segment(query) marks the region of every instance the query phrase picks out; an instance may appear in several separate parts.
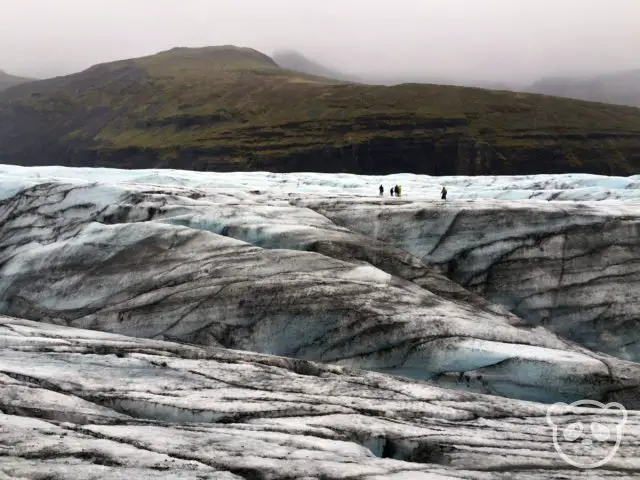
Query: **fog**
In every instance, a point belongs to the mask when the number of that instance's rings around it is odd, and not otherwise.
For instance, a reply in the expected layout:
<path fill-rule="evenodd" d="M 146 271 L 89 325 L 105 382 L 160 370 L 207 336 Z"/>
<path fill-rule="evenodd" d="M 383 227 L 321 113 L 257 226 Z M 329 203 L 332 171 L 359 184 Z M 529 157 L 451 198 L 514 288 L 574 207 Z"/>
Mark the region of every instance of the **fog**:
<path fill-rule="evenodd" d="M 196 46 L 230 44 L 252 47 L 270 55 L 277 49 L 294 49 L 333 68 L 355 75 L 390 75 L 431 76 L 506 82 L 527 83 L 544 76 L 604 73 L 640 67 L 640 0 L 325 0 L 0 0 L 0 68 L 14 74 L 41 77 L 72 73 L 97 63 L 148 54 L 178 46 Z"/>

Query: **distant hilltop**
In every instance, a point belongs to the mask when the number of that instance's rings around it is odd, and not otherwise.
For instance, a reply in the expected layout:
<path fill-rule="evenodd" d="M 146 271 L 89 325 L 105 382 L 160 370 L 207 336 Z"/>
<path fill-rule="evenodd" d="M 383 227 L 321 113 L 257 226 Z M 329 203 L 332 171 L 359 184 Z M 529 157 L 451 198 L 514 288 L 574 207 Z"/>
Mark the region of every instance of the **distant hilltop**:
<path fill-rule="evenodd" d="M 360 78 L 342 72 L 336 69 L 331 68 L 309 58 L 294 50 L 277 50 L 273 55 L 274 61 L 283 68 L 313 75 L 358 83 L 366 83 Z"/>
<path fill-rule="evenodd" d="M 582 78 L 545 78 L 533 84 L 529 90 L 534 93 L 538 93 L 608 103 L 640 107 L 640 69 Z"/>
<path fill-rule="evenodd" d="M 175 48 L 152 55 L 101 64 L 71 75 L 15 85 L 0 93 L 0 153 L 3 163 L 26 165 L 56 165 L 132 168 L 168 168 L 223 171 L 262 170 L 280 172 L 302 171 L 386 174 L 401 172 L 435 175 L 464 175 L 562 173 L 589 173 L 613 175 L 640 173 L 640 109 L 533 94 L 433 84 L 369 85 L 334 77 L 332 71 L 296 55 L 270 57 L 254 49 L 226 45 L 198 48 Z"/>
<path fill-rule="evenodd" d="M 24 83 L 32 81 L 32 79 L 13 75 L 6 73 L 4 70 L 0 69 L 0 91 L 4 90 L 10 87 Z"/>

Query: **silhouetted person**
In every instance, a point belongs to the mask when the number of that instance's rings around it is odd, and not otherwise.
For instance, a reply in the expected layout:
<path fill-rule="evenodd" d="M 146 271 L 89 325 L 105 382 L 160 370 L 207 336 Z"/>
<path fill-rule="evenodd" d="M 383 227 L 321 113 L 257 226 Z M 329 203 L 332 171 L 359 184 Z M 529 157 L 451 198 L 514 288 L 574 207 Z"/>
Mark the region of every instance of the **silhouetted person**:
<path fill-rule="evenodd" d="M 446 197 L 448 192 L 447 191 L 446 187 L 443 186 L 442 190 L 441 191 L 441 199 L 445 201 L 446 201 Z"/>
<path fill-rule="evenodd" d="M 381 184 L 379 187 L 379 192 L 380 196 L 383 196 L 384 192 L 384 188 Z"/>
<path fill-rule="evenodd" d="M 390 190 L 390 195 L 393 196 L 394 196 L 394 187 L 391 187 Z"/>
<path fill-rule="evenodd" d="M 395 185 L 394 190 L 395 196 L 398 197 L 399 195 L 399 189 L 398 185 Z"/>

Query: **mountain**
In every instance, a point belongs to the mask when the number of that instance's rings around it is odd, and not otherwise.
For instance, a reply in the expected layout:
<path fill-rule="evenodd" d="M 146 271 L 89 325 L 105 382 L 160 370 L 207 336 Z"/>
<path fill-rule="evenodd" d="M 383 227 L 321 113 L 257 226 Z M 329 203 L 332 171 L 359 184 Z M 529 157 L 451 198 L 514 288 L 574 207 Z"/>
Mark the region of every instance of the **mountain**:
<path fill-rule="evenodd" d="M 7 73 L 0 69 L 0 92 L 10 87 L 24 83 L 32 81 L 32 79 L 23 77 L 15 76 Z"/>
<path fill-rule="evenodd" d="M 586 78 L 543 78 L 532 85 L 528 90 L 532 92 L 591 101 L 640 107 L 640 69 Z"/>
<path fill-rule="evenodd" d="M 359 77 L 361 83 L 372 85 L 379 85 L 394 86 L 408 83 L 433 84 L 447 86 L 455 86 L 477 88 L 496 90 L 505 90 L 516 91 L 521 90 L 506 82 L 499 82 L 487 80 L 464 78 L 453 76 L 432 75 L 413 73 L 415 74 L 390 72 L 386 74 L 364 74 Z"/>
<path fill-rule="evenodd" d="M 362 82 L 362 79 L 342 72 L 338 70 L 328 67 L 316 61 L 312 60 L 300 53 L 293 50 L 279 50 L 274 53 L 272 57 L 275 62 L 283 68 L 313 75 L 351 82 Z"/>
<path fill-rule="evenodd" d="M 369 173 L 411 172 L 437 175 L 516 174 L 579 172 L 625 175 L 637 172 L 640 167 L 640 109 L 528 94 L 438 85 L 408 84 L 395 86 L 359 85 L 281 68 L 273 59 L 252 49 L 222 46 L 193 49 L 177 48 L 154 55 L 97 65 L 77 74 L 15 86 L 0 94 L 0 156 L 5 163 L 35 165 L 107 166 L 129 168 L 153 167 L 227 171 L 232 170 L 306 171 Z"/>
<path fill-rule="evenodd" d="M 501 90 L 519 90 L 509 83 L 483 80 L 462 79 L 454 77 L 432 75 L 388 72 L 375 74 L 369 73 L 355 75 L 345 73 L 337 69 L 328 67 L 294 50 L 281 50 L 275 52 L 272 58 L 282 67 L 304 73 L 355 83 L 370 85 L 382 85 L 391 86 L 409 83 L 422 83 L 474 87 L 479 88 Z"/>

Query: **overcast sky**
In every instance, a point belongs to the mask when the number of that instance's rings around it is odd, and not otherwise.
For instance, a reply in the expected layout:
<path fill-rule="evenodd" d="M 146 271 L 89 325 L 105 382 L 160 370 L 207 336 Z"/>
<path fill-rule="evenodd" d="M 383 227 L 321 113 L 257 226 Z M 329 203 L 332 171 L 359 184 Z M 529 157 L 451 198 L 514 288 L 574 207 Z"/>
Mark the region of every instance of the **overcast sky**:
<path fill-rule="evenodd" d="M 0 69 L 21 75 L 47 76 L 71 73 L 96 63 L 153 53 L 174 47 L 230 44 L 253 47 L 268 54 L 279 48 L 297 49 L 308 56 L 350 73 L 379 73 L 418 74 L 525 82 L 547 75 L 578 74 L 640 68 L 640 0 L 139 0 L 0 0 Z"/>

